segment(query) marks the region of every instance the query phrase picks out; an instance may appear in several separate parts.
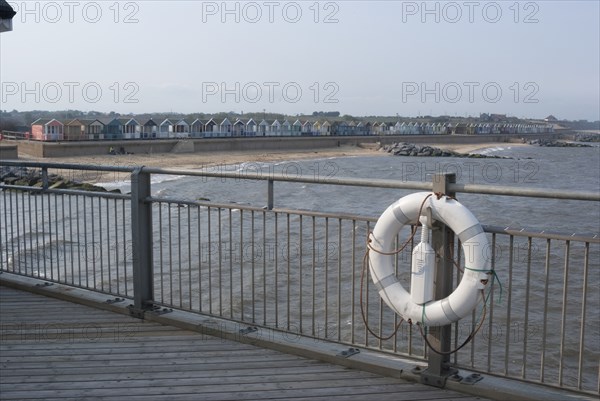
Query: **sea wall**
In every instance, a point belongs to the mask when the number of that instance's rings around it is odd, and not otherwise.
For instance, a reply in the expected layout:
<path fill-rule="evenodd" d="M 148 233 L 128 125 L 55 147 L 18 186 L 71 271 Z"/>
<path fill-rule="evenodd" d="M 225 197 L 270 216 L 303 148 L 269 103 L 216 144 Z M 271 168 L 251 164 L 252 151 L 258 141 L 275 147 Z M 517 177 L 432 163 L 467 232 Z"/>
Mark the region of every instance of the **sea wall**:
<path fill-rule="evenodd" d="M 18 159 L 18 146 L 16 145 L 0 145 L 0 160 L 7 160 Z"/>
<path fill-rule="evenodd" d="M 67 142 L 6 141 L 18 145 L 19 154 L 23 154 L 36 157 L 45 157 L 58 158 L 63 157 L 108 154 L 111 147 L 116 151 L 124 150 L 125 152 L 139 154 L 157 154 L 175 152 L 185 149 L 196 153 L 207 152 L 220 152 L 254 150 L 263 151 L 304 150 L 333 148 L 343 146 L 357 146 L 362 143 L 379 143 L 383 146 L 399 142 L 406 142 L 422 144 L 470 144 L 519 141 L 523 138 L 530 140 L 540 138 L 548 138 L 555 139 L 558 134 L 534 134 L 530 135 L 516 134 L 499 135 L 403 135 L 331 137 L 275 137 L 215 138 L 147 140 L 95 141 Z"/>

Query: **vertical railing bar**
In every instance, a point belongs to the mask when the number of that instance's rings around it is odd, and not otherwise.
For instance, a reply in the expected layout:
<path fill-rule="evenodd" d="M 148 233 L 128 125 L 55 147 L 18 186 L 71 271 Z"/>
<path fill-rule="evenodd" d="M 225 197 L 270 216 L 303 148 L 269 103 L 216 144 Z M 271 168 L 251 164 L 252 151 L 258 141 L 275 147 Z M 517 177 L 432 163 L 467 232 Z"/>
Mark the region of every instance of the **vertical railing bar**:
<path fill-rule="evenodd" d="M 457 255 L 456 259 L 456 264 L 461 267 L 462 245 L 460 239 L 457 239 L 455 248 L 454 243 L 451 244 L 453 250 L 453 254 Z M 470 341 L 470 367 L 473 368 L 475 364 L 474 358 L 475 350 L 475 346 L 476 336 Z M 454 345 L 456 349 L 459 345 L 459 329 L 460 321 L 453 324 L 455 328 Z M 477 313 L 475 308 L 471 315 L 471 332 L 474 332 L 476 325 L 476 319 Z M 455 288 L 458 287 L 462 277 L 459 271 L 456 271 L 454 275 L 455 281 Z M 453 353 L 453 359 L 455 364 L 458 364 L 458 353 Z"/>
<path fill-rule="evenodd" d="M 398 350 L 398 330 L 396 330 L 394 334 L 393 346 L 393 350 L 395 354 Z M 394 256 L 394 269 L 396 277 L 398 277 L 399 269 L 399 255 Z M 393 312 L 394 318 L 393 326 L 395 329 L 398 325 L 398 314 L 394 312 L 394 314 Z M 399 249 L 399 239 L 397 235 L 395 238 L 395 244 L 394 249 Z"/>
<path fill-rule="evenodd" d="M 329 294 L 328 290 L 329 284 L 329 242 L 329 217 L 325 217 L 325 249 L 324 272 L 324 334 L 324 338 L 328 338 L 329 304 Z M 354 299 L 354 277 L 353 275 L 352 289 L 353 301 Z M 355 331 L 352 326 L 352 342 L 353 343 L 354 336 L 353 331 Z M 353 318 L 353 313 L 352 316 L 352 325 L 354 325 Z M 354 308 L 354 303 L 352 303 L 352 308 Z"/>
<path fill-rule="evenodd" d="M 562 313 L 561 322 L 561 332 L 559 354 L 559 367 L 558 384 L 561 388 L 563 384 L 564 355 L 565 339 L 566 332 L 567 308 L 568 277 L 569 264 L 570 252 L 570 241 L 566 240 L 565 243 L 565 255 L 563 283 Z"/>
<path fill-rule="evenodd" d="M 509 352 L 510 342 L 511 315 L 512 286 L 513 272 L 514 246 L 514 236 L 510 234 L 509 239 L 509 271 L 507 287 L 507 306 L 506 329 L 506 339 L 504 361 L 504 374 L 508 375 Z"/>
<path fill-rule="evenodd" d="M 32 259 L 33 255 L 30 248 L 30 252 L 27 251 L 27 239 L 26 235 L 27 227 L 27 221 L 31 221 L 31 211 L 25 200 L 25 191 L 21 191 L 21 204 L 23 232 L 23 246 L 25 265 L 25 274 L 29 276 L 28 270 L 33 270 L 33 263 Z M 30 199 L 32 193 L 27 193 L 27 199 Z M 29 238 L 31 238 L 31 231 L 29 231 Z M 31 269 L 27 268 L 31 265 Z M 72 251 L 72 244 L 71 249 Z"/>
<path fill-rule="evenodd" d="M 229 265 L 229 306 L 230 318 L 233 319 L 233 253 L 232 220 L 233 216 L 231 207 L 228 210 L 228 239 L 229 245 L 228 249 Z"/>
<path fill-rule="evenodd" d="M 198 311 L 201 312 L 203 311 L 202 304 L 202 296 L 204 292 L 202 286 L 202 261 L 203 257 L 202 246 L 201 214 L 201 206 L 198 204 L 197 209 L 198 216 L 197 219 L 198 243 L 198 300 L 199 302 L 198 307 Z"/>
<path fill-rule="evenodd" d="M 168 202 L 166 205 L 167 209 L 168 227 L 168 247 L 169 269 L 169 274 L 168 272 L 169 280 L 169 305 L 173 305 L 173 249 L 172 234 L 173 234 L 171 205 Z"/>
<path fill-rule="evenodd" d="M 78 282 L 79 287 L 82 285 L 81 278 L 81 252 L 80 241 L 81 237 L 80 224 L 80 216 L 79 212 L 80 206 L 80 196 L 76 194 L 75 198 L 76 202 L 75 216 L 76 214 L 76 223 L 77 245 L 77 250 Z"/>
<path fill-rule="evenodd" d="M 177 207 L 177 234 L 178 262 L 177 267 L 178 273 L 179 307 L 182 308 L 183 306 L 183 284 L 182 277 L 183 273 L 182 268 L 183 270 L 182 263 L 182 247 L 181 224 L 181 207 Z"/>
<path fill-rule="evenodd" d="M 33 251 L 34 247 L 33 246 L 33 227 L 32 223 L 33 217 L 33 212 L 31 206 L 31 202 L 32 194 L 29 194 L 28 198 L 29 220 L 29 230 L 30 234 L 29 238 L 30 248 Z M 31 268 L 31 274 L 32 278 L 33 276 L 34 265 L 38 264 L 34 261 L 33 252 L 32 253 L 30 258 Z M 36 239 L 38 236 L 37 230 L 36 229 Z M 79 224 L 79 220 L 77 220 L 77 224 Z M 37 209 L 36 208 L 35 213 L 37 213 Z M 0 233 L 1 235 L 1 231 L 0 229 Z"/>
<path fill-rule="evenodd" d="M 287 213 L 287 245 L 286 249 L 287 263 L 287 281 L 286 279 L 287 285 L 287 330 L 290 331 L 291 323 L 291 272 L 290 249 L 291 245 L 290 240 L 290 215 L 291 214 Z"/>
<path fill-rule="evenodd" d="M 207 244 L 208 252 L 208 281 L 209 309 L 209 313 L 213 315 L 212 282 L 212 248 L 211 225 L 212 221 L 211 216 L 211 208 L 207 206 L 207 234 L 208 240 Z"/>
<path fill-rule="evenodd" d="M 23 248 L 24 270 L 24 274 L 28 276 L 28 266 L 34 264 L 30 261 L 32 256 L 30 252 L 27 252 L 27 238 L 26 234 L 27 230 L 27 214 L 28 214 L 31 215 L 31 210 L 27 213 L 26 212 L 25 192 L 21 190 L 21 210 L 23 233 L 22 242 Z M 28 192 L 28 199 L 30 195 Z"/>
<path fill-rule="evenodd" d="M 34 267 L 38 266 L 37 262 L 34 258 L 33 248 L 33 233 L 34 235 L 33 226 L 32 222 L 34 217 L 34 212 L 37 213 L 37 210 L 32 210 L 32 205 L 31 200 L 33 196 L 33 193 L 28 193 L 27 199 L 28 215 L 29 238 L 29 247 L 31 252 L 29 256 L 30 272 L 29 274 L 33 277 L 34 273 Z M 37 237 L 37 232 L 35 234 Z M 0 233 L 1 236 L 1 230 Z M 73 245 L 72 248 L 73 250 Z"/>
<path fill-rule="evenodd" d="M 16 193 L 9 193 L 10 215 L 10 237 L 12 261 L 12 272 L 17 272 L 16 267 L 19 257 L 18 258 L 19 252 L 18 246 L 19 246 L 18 240 L 16 245 L 17 249 L 17 253 L 15 256 L 15 228 L 16 226 L 14 222 L 14 215 L 13 197 L 16 196 Z M 15 198 L 14 204 L 17 204 L 17 200 Z"/>
<path fill-rule="evenodd" d="M 23 231 L 22 242 L 23 240 L 23 252 L 24 266 L 25 270 L 24 272 L 27 276 L 28 256 L 27 247 L 26 228 L 26 224 L 25 201 L 25 192 L 21 190 L 21 211 Z"/>
<path fill-rule="evenodd" d="M 118 217 L 118 200 L 114 199 L 112 203 L 113 214 L 113 218 L 114 234 L 115 235 L 113 248 L 114 250 L 115 266 L 116 288 L 116 294 L 120 295 L 121 294 L 119 257 L 119 230 Z M 125 243 L 125 239 L 123 237 L 122 242 Z"/>
<path fill-rule="evenodd" d="M 356 280 L 356 219 L 352 219 L 352 268 L 350 271 L 352 283 L 351 301 L 350 303 L 351 307 L 350 311 L 352 331 L 351 336 L 351 343 L 354 344 L 354 314 L 356 310 L 356 286 L 355 288 Z M 358 269 L 362 269 L 362 265 L 360 265 Z M 329 249 L 326 250 L 329 252 Z M 341 331 L 341 328 L 338 329 Z"/>
<path fill-rule="evenodd" d="M 315 291 L 316 281 L 316 229 L 315 225 L 316 223 L 315 216 L 312 216 L 312 269 L 312 281 L 311 285 L 312 299 L 311 303 L 312 305 L 311 315 L 312 335 L 314 338 L 315 334 L 315 326 L 316 298 L 315 300 L 316 295 Z"/>
<path fill-rule="evenodd" d="M 488 314 L 488 333 L 487 356 L 487 371 L 490 372 L 491 370 L 492 348 L 493 344 L 492 340 L 493 338 L 493 326 L 494 304 L 494 284 L 490 288 L 488 308 L 489 313 Z M 497 238 L 495 233 L 492 234 L 491 257 L 491 270 L 495 272 L 496 264 L 496 242 Z"/>
<path fill-rule="evenodd" d="M 299 214 L 299 330 L 300 334 L 304 334 L 303 327 L 303 216 Z"/>
<path fill-rule="evenodd" d="M 88 220 L 86 215 L 83 220 L 84 240 L 84 245 L 85 257 L 84 255 L 85 262 L 86 288 L 89 288 L 89 270 L 88 235 L 87 221 Z M 86 203 L 87 197 L 83 197 L 83 213 L 85 216 L 86 207 Z M 36 222 L 36 229 L 37 227 L 37 220 Z M 93 210 L 91 212 L 93 215 Z M 92 219 L 89 220 L 93 221 Z"/>
<path fill-rule="evenodd" d="M 192 248 L 191 237 L 192 239 L 191 230 L 191 206 L 187 206 L 187 231 L 188 265 L 188 305 L 189 310 L 193 310 L 193 301 L 192 280 Z"/>
<path fill-rule="evenodd" d="M 383 336 L 383 300 L 380 296 L 379 303 L 379 320 L 378 327 L 379 325 L 378 331 L 379 339 L 377 339 L 378 345 L 379 350 L 383 349 L 383 342 L 381 339 Z"/>
<path fill-rule="evenodd" d="M 71 285 L 75 286 L 74 278 L 75 274 L 74 273 L 74 254 L 73 249 L 74 249 L 73 226 L 73 222 L 74 221 L 70 220 L 69 229 L 70 254 L 71 276 Z M 72 196 L 69 196 L 69 216 L 73 216 L 72 201 Z M 31 217 L 31 209 L 30 211 L 30 219 Z M 31 226 L 30 228 L 30 234 L 31 232 Z M 30 195 L 29 198 L 31 197 Z"/>
<path fill-rule="evenodd" d="M 222 292 L 223 288 L 222 275 L 222 256 L 223 258 L 222 251 L 222 210 L 220 207 L 217 209 L 218 221 L 218 281 L 219 303 L 219 316 L 223 316 L 223 296 Z"/>
<path fill-rule="evenodd" d="M 368 343 L 368 334 L 369 336 L 367 325 L 368 327 L 369 307 L 369 282 L 371 281 L 369 275 L 369 271 L 366 271 L 363 283 L 363 290 L 360 296 L 363 297 L 364 319 L 363 324 L 365 325 L 364 330 L 364 346 L 367 347 Z M 367 222 L 367 231 L 368 235 L 371 231 L 370 228 L 370 224 L 371 223 Z"/>
<path fill-rule="evenodd" d="M 15 266 L 18 258 L 15 255 L 15 243 L 13 215 L 13 197 L 14 193 L 8 193 L 9 200 L 10 218 L 10 224 L 7 224 L 7 227 L 10 227 L 10 235 L 7 234 L 7 238 L 10 242 L 10 253 L 7 246 L 7 254 L 9 254 L 9 260 L 12 260 L 11 264 L 12 264 L 10 271 L 15 272 Z"/>
<path fill-rule="evenodd" d="M 24 206 L 23 202 L 19 202 L 19 194 L 15 193 L 16 216 L 17 230 L 17 236 L 18 262 L 18 271 L 21 275 L 23 273 L 22 269 L 23 265 L 27 263 L 26 259 L 27 255 L 26 248 L 26 244 L 24 243 L 25 235 L 25 227 L 24 222 L 20 222 L 20 216 L 24 211 Z M 23 232 L 21 236 L 21 226 L 23 226 Z M 21 246 L 23 248 L 21 251 Z"/>
<path fill-rule="evenodd" d="M 18 248 L 19 244 L 17 241 L 17 255 L 15 255 L 15 240 L 14 229 L 15 227 L 13 217 L 14 213 L 13 198 L 12 192 L 9 196 L 10 198 L 10 210 L 11 234 L 10 238 L 11 242 L 12 262 L 12 271 L 15 272 L 17 267 L 15 265 L 19 258 L 18 256 L 19 250 Z M 16 198 L 14 203 L 17 203 Z M 52 257 L 51 260 L 52 263 Z M 50 239 L 51 241 L 51 236 Z"/>
<path fill-rule="evenodd" d="M 112 284 L 111 259 L 111 255 L 110 255 L 112 248 L 110 244 L 110 211 L 109 204 L 110 200 L 106 198 L 105 202 L 106 206 L 106 220 L 107 226 L 106 233 L 107 255 L 106 259 L 107 259 L 108 282 L 109 293 L 112 293 Z"/>
<path fill-rule="evenodd" d="M 13 271 L 18 271 L 16 272 L 21 273 L 22 258 L 21 255 L 25 254 L 21 252 L 20 228 L 19 213 L 19 208 L 18 193 L 14 192 L 14 201 L 15 207 L 14 211 L 11 207 L 11 220 L 14 214 L 14 216 L 16 223 L 12 228 L 16 228 L 17 232 L 15 237 L 13 230 L 11 239 L 13 243 L 16 242 L 17 254 L 16 259 L 13 254 Z M 16 267 L 19 270 L 15 270 Z M 57 251 L 58 253 L 58 246 Z"/>
<path fill-rule="evenodd" d="M 588 284 L 589 262 L 589 242 L 585 242 L 584 255 L 583 277 L 581 309 L 580 327 L 579 350 L 578 370 L 577 387 L 578 391 L 582 389 L 583 373 L 583 362 L 585 334 L 586 311 L 587 303 L 587 290 Z"/>
<path fill-rule="evenodd" d="M 252 250 L 251 269 L 251 286 L 252 296 L 251 294 L 252 300 L 252 322 L 255 323 L 256 321 L 256 298 L 255 275 L 255 265 L 256 265 L 255 261 L 256 257 L 255 246 L 255 212 L 253 209 L 251 212 L 251 246 Z M 263 258 L 265 257 L 265 253 L 263 249 Z"/>
<path fill-rule="evenodd" d="M 12 224 L 9 224 L 9 214 L 7 209 L 13 209 L 10 208 L 11 202 L 10 198 L 13 194 L 7 191 L 2 191 L 4 201 L 5 209 L 2 210 L 4 214 L 4 227 L 6 240 L 6 271 L 11 271 L 11 268 L 9 266 L 14 260 L 13 244 L 12 229 Z M 14 263 L 12 268 L 14 271 Z M 10 228 L 10 235 L 9 232 L 9 226 Z M 37 224 L 38 219 L 36 219 Z M 39 270 L 38 273 L 39 276 Z"/>
<path fill-rule="evenodd" d="M 159 234 L 160 238 L 159 245 L 159 258 L 160 280 L 160 301 L 165 303 L 164 290 L 164 267 L 163 269 L 164 263 L 164 245 L 163 236 L 164 232 L 163 227 L 163 219 L 162 215 L 163 203 L 158 201 L 159 227 Z"/>
<path fill-rule="evenodd" d="M 240 320 L 244 321 L 244 239 L 243 230 L 244 214 L 244 210 L 240 209 L 240 244 L 239 261 L 240 267 L 239 265 L 240 277 L 240 299 L 241 297 L 240 304 L 241 308 L 240 315 Z"/>
<path fill-rule="evenodd" d="M 48 220 L 49 233 L 49 237 L 50 267 L 50 276 L 51 280 L 54 280 L 54 260 L 53 245 L 52 247 L 53 241 L 52 219 L 51 216 Z M 48 197 L 49 211 L 52 215 L 51 195 L 48 193 Z M 57 219 L 57 214 L 55 208 L 54 217 L 54 222 L 56 225 Z M 56 209 L 56 195 L 52 199 L 54 199 L 54 206 Z"/>
<path fill-rule="evenodd" d="M 262 214 L 263 218 L 263 228 L 262 226 L 263 232 L 263 263 L 262 276 L 263 298 L 263 325 L 267 326 L 266 325 L 267 319 L 267 284 L 266 280 L 267 272 L 267 258 L 266 254 L 267 246 L 267 237 L 266 235 L 267 227 L 266 223 L 267 217 L 265 210 Z"/>
<path fill-rule="evenodd" d="M 68 283 L 67 276 L 67 265 L 66 260 L 67 262 L 66 251 L 67 253 L 66 246 L 66 227 L 65 204 L 65 199 L 64 201 L 65 196 L 63 193 L 61 196 L 61 201 L 62 223 L 62 230 L 61 235 L 63 239 L 62 253 L 63 261 L 63 279 L 65 283 Z"/>
<path fill-rule="evenodd" d="M 70 261 L 71 259 L 71 285 L 75 286 L 75 264 L 73 256 L 73 243 L 74 245 L 73 236 L 73 221 L 70 217 L 73 216 L 73 207 L 72 196 L 69 196 L 69 248 L 71 252 Z M 29 209 L 29 220 L 31 224 L 31 209 Z M 31 226 L 28 231 L 31 233 Z M 28 197 L 31 198 L 31 195 Z M 64 210 L 63 213 L 64 216 Z M 66 270 L 65 273 L 66 275 Z"/>
<path fill-rule="evenodd" d="M 342 298 L 341 293 L 342 295 L 342 220 L 341 217 L 338 221 L 338 270 L 337 274 L 338 278 L 338 284 L 337 293 L 338 297 L 337 302 L 337 341 L 341 343 L 342 311 L 341 304 Z"/>
<path fill-rule="evenodd" d="M 46 222 L 48 221 L 46 218 L 46 210 L 44 206 L 44 199 L 46 198 L 43 194 L 40 196 L 41 202 L 41 214 L 42 238 L 42 254 L 43 258 L 44 280 L 47 276 L 47 267 L 46 244 Z M 39 249 L 39 242 L 36 247 Z M 14 250 L 13 252 L 13 261 L 14 259 Z M 12 225 L 11 227 L 11 233 L 12 231 Z M 38 219 L 35 223 L 37 224 Z M 12 211 L 12 205 L 11 208 Z M 36 200 L 37 202 L 37 197 Z"/>
<path fill-rule="evenodd" d="M 413 326 L 409 324 L 408 328 L 409 334 L 409 343 L 411 348 L 411 352 L 410 355 L 412 355 L 413 333 Z M 404 255 L 408 255 L 408 258 L 411 259 L 411 263 L 412 263 L 412 259 L 411 258 L 412 252 L 414 249 L 414 238 L 411 238 L 410 243 L 410 252 L 409 252 Z M 422 356 L 426 356 L 427 349 L 426 344 L 425 345 L 423 340 L 422 343 L 422 348 L 423 346 L 422 352 Z M 411 232 L 416 229 L 415 228 L 412 224 L 410 227 Z M 397 238 L 396 243 L 397 241 L 397 246 L 399 246 L 399 238 Z M 402 254 L 400 254 L 399 257 L 402 258 Z"/>
<path fill-rule="evenodd" d="M 8 215 L 7 211 L 3 208 L 4 220 L 4 235 L 5 239 L 4 240 L 6 245 L 4 246 L 6 250 L 6 271 L 8 271 L 9 267 L 10 254 L 9 253 L 9 241 L 13 242 L 11 238 L 8 233 Z M 3 203 L 5 205 L 7 205 L 7 200 L 6 196 L 8 191 L 2 191 Z M 36 239 L 38 236 L 36 234 Z M 1 226 L 0 231 L 1 233 Z M 37 224 L 37 218 L 36 221 Z M 37 229 L 36 232 L 37 234 Z"/>
<path fill-rule="evenodd" d="M 12 271 L 14 271 L 14 262 L 15 258 L 14 253 L 14 243 L 12 233 L 13 235 L 12 214 L 12 198 L 13 194 L 9 192 L 8 195 L 8 202 L 9 208 L 11 212 L 10 217 L 11 224 L 8 223 L 9 219 L 9 213 L 5 213 L 5 228 L 7 244 L 7 250 L 6 248 L 7 258 L 7 271 L 10 271 L 8 265 L 10 260 L 12 260 Z M 45 247 L 43 248 L 44 264 L 44 273 L 46 260 L 45 255 Z M 3 191 L 5 199 L 5 205 L 6 203 L 6 199 L 7 191 Z M 42 224 L 43 224 L 45 220 L 42 220 Z M 8 232 L 10 226 L 10 234 Z M 38 220 L 36 219 L 36 225 Z M 45 239 L 45 232 L 44 237 Z M 39 250 L 39 244 L 38 247 Z"/>
<path fill-rule="evenodd" d="M 526 277 L 525 298 L 524 325 L 523 348 L 523 364 L 521 378 L 524 379 L 526 378 L 527 362 L 527 353 L 528 337 L 529 329 L 528 325 L 529 321 L 529 300 L 530 294 L 531 274 L 532 242 L 532 237 L 528 237 L 527 243 L 528 247 L 527 254 L 527 266 Z"/>
<path fill-rule="evenodd" d="M 90 198 L 91 216 L 91 222 L 92 250 L 92 271 L 93 276 L 92 278 L 93 286 L 92 289 L 97 290 L 96 266 L 96 249 L 95 236 L 96 238 L 95 231 L 95 216 L 93 204 L 93 198 Z"/>
<path fill-rule="evenodd" d="M 123 270 L 124 292 L 125 296 L 129 296 L 128 286 L 127 263 L 127 241 L 126 220 L 127 222 L 126 216 L 125 199 L 121 199 L 121 210 L 123 239 Z M 151 249 L 150 252 L 154 252 Z"/>
<path fill-rule="evenodd" d="M 274 217 L 274 236 L 275 240 L 274 249 L 274 282 L 275 302 L 275 327 L 279 327 L 279 290 L 278 292 L 279 284 L 279 257 L 278 259 L 279 251 L 278 223 L 278 218 L 279 214 L 275 212 Z"/>
<path fill-rule="evenodd" d="M 0 267 L 5 267 L 6 271 L 8 271 L 9 257 L 8 246 L 8 242 L 10 238 L 8 235 L 8 229 L 7 216 L 8 214 L 6 210 L 6 206 L 2 209 L 4 220 L 4 237 L 2 234 L 2 228 L 0 225 L 0 245 L 6 249 L 6 264 L 1 264 Z M 3 200 L 3 205 L 6 205 L 6 191 L 1 191 Z M 0 222 L 2 218 L 0 215 Z"/>
<path fill-rule="evenodd" d="M 540 382 L 544 384 L 545 378 L 545 356 L 546 350 L 547 328 L 548 303 L 549 297 L 549 286 L 550 264 L 550 254 L 551 240 L 547 239 L 546 243 L 545 268 L 545 276 L 544 299 L 544 306 L 543 311 L 542 344 L 540 376 Z"/>
<path fill-rule="evenodd" d="M 383 336 L 383 315 L 384 303 L 383 298 L 379 297 L 379 313 L 378 320 L 379 318 L 378 327 L 378 334 L 379 338 L 377 340 L 378 347 L 381 351 L 383 348 L 383 342 L 381 339 Z"/>
<path fill-rule="evenodd" d="M 16 267 L 18 272 L 21 273 L 21 255 L 25 253 L 21 252 L 20 228 L 19 215 L 19 210 L 18 193 L 14 193 L 15 202 L 14 200 L 15 207 L 14 211 L 11 206 L 11 224 L 15 224 L 10 229 L 16 228 L 17 232 L 15 237 L 13 230 L 11 240 L 14 244 L 16 241 L 17 255 L 16 259 L 13 253 L 13 273 Z M 16 224 L 12 223 L 13 215 L 15 216 Z M 58 253 L 58 246 L 57 251 Z"/>
<path fill-rule="evenodd" d="M 99 220 L 98 219 L 99 226 L 99 240 L 98 245 L 100 256 L 100 281 L 101 291 L 104 292 L 104 255 L 102 243 L 103 243 L 103 235 L 102 219 L 103 221 L 102 214 L 102 203 L 101 205 L 102 198 L 98 198 L 98 202 Z"/>
<path fill-rule="evenodd" d="M 55 260 L 54 258 L 56 273 L 56 277 L 53 276 L 54 272 L 54 268 L 51 272 L 51 277 L 58 282 L 62 281 L 61 280 L 60 261 L 60 245 L 59 228 L 58 201 L 59 195 L 56 195 L 53 197 L 54 201 L 54 247 L 51 246 L 51 252 L 54 249 Z M 51 244 L 52 246 L 52 238 L 51 240 Z"/>
<path fill-rule="evenodd" d="M 15 191 L 14 195 L 14 199 L 15 209 L 10 211 L 12 216 L 13 214 L 16 222 L 15 226 L 17 231 L 16 236 L 12 232 L 11 242 L 16 242 L 17 250 L 17 258 L 13 257 L 13 271 L 23 274 L 22 267 L 25 264 L 26 267 L 26 245 L 23 240 L 25 233 L 25 225 L 21 223 L 20 219 L 22 207 L 20 206 L 24 206 L 19 199 L 19 193 Z M 21 225 L 23 225 L 23 237 L 21 234 Z M 21 246 L 23 246 L 23 250 L 21 252 Z M 14 269 L 15 265 L 17 268 L 17 270 Z"/>
<path fill-rule="evenodd" d="M 25 273 L 30 276 L 32 275 L 34 263 L 33 260 L 33 252 L 32 243 L 31 218 L 32 220 L 31 202 L 30 202 L 32 194 L 28 193 L 22 192 L 23 218 L 24 230 L 24 234 L 27 229 L 27 226 L 29 226 L 29 252 L 27 252 L 27 244 L 28 240 L 25 236 L 23 240 L 24 242 L 25 254 L 26 258 Z M 27 205 L 25 199 L 25 195 L 27 195 Z M 73 248 L 71 245 L 71 252 Z M 26 207 L 27 209 L 27 214 L 26 211 Z"/>

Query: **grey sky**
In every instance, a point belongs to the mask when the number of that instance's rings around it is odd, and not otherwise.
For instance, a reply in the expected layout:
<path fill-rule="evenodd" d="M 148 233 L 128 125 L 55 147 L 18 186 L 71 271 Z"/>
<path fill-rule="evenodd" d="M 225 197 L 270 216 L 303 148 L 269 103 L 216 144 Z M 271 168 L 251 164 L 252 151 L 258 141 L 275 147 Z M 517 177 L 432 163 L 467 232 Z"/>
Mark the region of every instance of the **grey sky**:
<path fill-rule="evenodd" d="M 600 10 L 599 1 L 481 1 L 436 2 L 378 1 L 301 1 L 213 2 L 191 1 L 9 1 L 19 13 L 14 20 L 14 31 L 1 34 L 0 45 L 2 94 L 0 108 L 9 110 L 70 109 L 128 112 L 165 112 L 269 111 L 293 114 L 335 110 L 352 115 L 477 115 L 481 112 L 504 113 L 519 117 L 544 117 L 551 113 L 560 118 L 600 120 Z"/>

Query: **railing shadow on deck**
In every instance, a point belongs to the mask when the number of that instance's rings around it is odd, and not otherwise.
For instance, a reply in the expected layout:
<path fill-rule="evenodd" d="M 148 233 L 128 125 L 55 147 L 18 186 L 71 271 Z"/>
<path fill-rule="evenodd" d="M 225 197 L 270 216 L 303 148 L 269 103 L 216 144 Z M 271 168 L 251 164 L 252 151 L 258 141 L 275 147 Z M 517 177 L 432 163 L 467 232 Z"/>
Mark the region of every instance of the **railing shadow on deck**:
<path fill-rule="evenodd" d="M 285 333 L 292 339 L 299 336 L 373 350 L 427 362 L 433 356 L 415 325 L 400 324 L 399 317 L 386 307 L 368 278 L 361 280 L 367 236 L 378 219 L 349 213 L 304 210 L 296 205 L 275 205 L 275 185 L 308 185 L 431 191 L 436 183 L 306 176 L 256 172 L 193 171 L 139 167 L 110 167 L 47 163 L 0 161 L 0 166 L 25 167 L 46 177 L 53 172 L 87 179 L 95 173 L 114 173 L 130 190 L 129 194 L 48 188 L 46 179 L 41 187 L 0 184 L 0 270 L 134 300 L 130 313 L 141 317 L 150 308 L 172 308 L 225 319 L 247 327 L 258 327 Z M 595 310 L 600 301 L 599 234 L 582 235 L 515 228 L 484 226 L 491 244 L 489 256 L 501 283 L 490 289 L 484 325 L 471 343 L 448 359 L 451 366 L 590 395 L 599 395 L 599 317 Z M 150 191 L 155 177 L 185 177 L 203 184 L 212 179 L 252 183 L 254 190 L 264 193 L 262 204 L 244 204 L 180 198 Z M 587 203 L 600 201 L 599 193 L 449 183 L 445 186 L 452 193 L 572 200 Z M 452 346 L 457 347 L 477 325 L 482 313 L 478 308 L 470 317 L 452 325 Z M 411 248 L 397 255 L 398 278 L 408 287 Z M 370 334 L 361 316 L 361 295 L 368 326 L 382 337 L 394 333 L 388 340 L 381 340 Z M 450 244 L 458 262 L 464 259 L 459 242 Z M 408 235 L 401 232 L 397 241 L 404 241 Z"/>

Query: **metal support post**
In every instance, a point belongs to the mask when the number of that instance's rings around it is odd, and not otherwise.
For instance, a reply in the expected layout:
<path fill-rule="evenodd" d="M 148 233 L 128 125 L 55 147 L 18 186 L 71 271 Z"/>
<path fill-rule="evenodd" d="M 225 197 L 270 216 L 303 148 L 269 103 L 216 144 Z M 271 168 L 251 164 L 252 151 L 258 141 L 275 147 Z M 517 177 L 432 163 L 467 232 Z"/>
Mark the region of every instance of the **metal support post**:
<path fill-rule="evenodd" d="M 271 210 L 273 209 L 274 199 L 273 201 L 274 195 L 274 180 L 269 178 L 268 183 L 268 187 L 267 192 L 268 190 L 267 197 L 268 195 L 267 204 L 267 210 Z"/>
<path fill-rule="evenodd" d="M 151 204 L 145 201 L 151 195 L 150 174 L 143 172 L 143 168 L 138 168 L 131 174 L 131 203 L 132 225 L 133 278 L 134 282 L 134 304 L 130 309 L 130 314 L 143 319 L 144 311 L 152 308 L 153 304 L 153 258 L 152 254 L 153 250 L 152 239 L 152 211 Z"/>
<path fill-rule="evenodd" d="M 451 249 L 454 244 L 454 233 L 443 223 L 436 221 L 432 233 L 432 246 L 436 253 L 435 290 L 435 299 L 442 299 L 451 294 L 453 287 L 453 274 L 454 268 L 451 255 Z M 456 373 L 456 369 L 450 368 L 450 356 L 437 353 L 430 349 L 428 359 L 428 367 L 421 375 L 421 383 L 437 387 L 444 387 L 448 377 Z M 429 328 L 428 339 L 430 344 L 439 352 L 446 353 L 451 350 L 451 325 Z M 456 195 L 448 191 L 448 184 L 456 182 L 456 177 L 454 173 L 446 173 L 433 175 L 433 193 L 441 193 L 450 196 Z"/>

